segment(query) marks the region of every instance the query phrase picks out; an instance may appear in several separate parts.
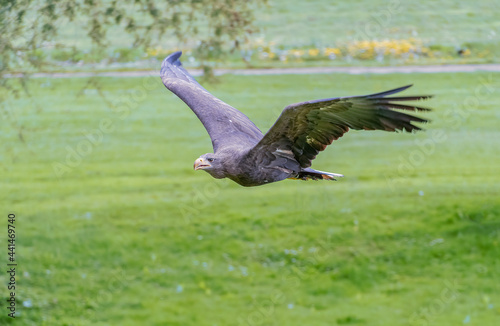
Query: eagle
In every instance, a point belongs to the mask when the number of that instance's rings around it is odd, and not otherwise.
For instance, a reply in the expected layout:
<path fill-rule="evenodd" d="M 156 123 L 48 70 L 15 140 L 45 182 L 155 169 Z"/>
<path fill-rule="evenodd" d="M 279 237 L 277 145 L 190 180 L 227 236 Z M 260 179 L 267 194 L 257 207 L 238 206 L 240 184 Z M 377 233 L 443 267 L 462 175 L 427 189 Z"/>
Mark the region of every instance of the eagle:
<path fill-rule="evenodd" d="M 410 85 L 370 95 L 331 98 L 309 101 L 288 105 L 265 135 L 259 129 L 246 115 L 212 95 L 204 88 L 185 70 L 180 61 L 182 52 L 178 51 L 167 56 L 162 63 L 160 76 L 165 87 L 175 94 L 191 108 L 208 132 L 213 146 L 213 152 L 202 155 L 194 161 L 194 170 L 204 170 L 217 179 L 228 178 L 242 186 L 248 187 L 263 185 L 287 179 L 306 180 L 334 180 L 344 175 L 316 170 L 310 167 L 315 157 L 329 145 L 350 130 L 376 130 L 413 132 L 421 129 L 413 123 L 425 123 L 429 121 L 400 111 L 429 111 L 430 109 L 418 106 L 402 104 L 399 102 L 425 100 L 432 96 L 388 96 L 406 90 Z"/>

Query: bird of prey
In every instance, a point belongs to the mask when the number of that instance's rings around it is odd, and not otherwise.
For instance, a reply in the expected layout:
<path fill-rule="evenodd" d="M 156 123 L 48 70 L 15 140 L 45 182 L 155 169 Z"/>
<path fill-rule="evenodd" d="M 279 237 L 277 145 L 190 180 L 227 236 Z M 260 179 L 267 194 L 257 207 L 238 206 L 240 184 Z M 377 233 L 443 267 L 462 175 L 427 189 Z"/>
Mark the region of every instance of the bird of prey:
<path fill-rule="evenodd" d="M 186 103 L 202 122 L 212 140 L 213 152 L 202 155 L 194 162 L 194 170 L 204 170 L 217 179 L 228 178 L 243 186 L 258 186 L 286 179 L 313 180 L 334 180 L 343 175 L 334 173 L 320 171 L 310 168 L 312 162 L 318 153 L 351 129 L 359 130 L 412 131 L 421 129 L 415 123 L 425 123 L 427 120 L 399 111 L 426 111 L 430 109 L 417 106 L 402 104 L 397 102 L 424 100 L 431 96 L 387 97 L 413 86 L 410 85 L 371 95 L 332 98 L 308 101 L 289 105 L 284 109 L 278 119 L 266 134 L 262 133 L 249 118 L 239 111 L 212 95 L 195 80 L 183 67 L 179 59 L 183 53 L 179 51 L 171 54 L 164 59 L 161 68 L 161 78 L 164 85 Z"/>

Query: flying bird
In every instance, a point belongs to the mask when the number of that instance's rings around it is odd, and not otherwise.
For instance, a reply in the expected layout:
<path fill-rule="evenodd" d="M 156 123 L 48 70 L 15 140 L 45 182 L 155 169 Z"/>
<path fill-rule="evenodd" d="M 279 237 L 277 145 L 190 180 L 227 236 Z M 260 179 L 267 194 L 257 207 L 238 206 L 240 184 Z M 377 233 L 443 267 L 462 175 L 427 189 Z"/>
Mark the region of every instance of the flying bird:
<path fill-rule="evenodd" d="M 418 111 L 428 111 L 429 109 L 412 105 L 401 104 L 396 102 L 415 101 L 427 99 L 432 96 L 387 97 L 391 95 L 406 90 L 410 85 L 371 95 L 331 98 L 309 101 L 288 105 L 267 133 L 263 134 L 249 118 L 239 111 L 212 95 L 195 80 L 183 67 L 179 59 L 183 53 L 179 51 L 171 54 L 164 59 L 161 68 L 161 77 L 163 84 L 189 106 L 205 127 L 212 141 L 213 153 L 202 154 L 194 163 L 194 170 L 204 170 L 217 179 L 228 178 L 243 186 L 258 186 L 287 179 L 310 180 L 336 180 L 341 174 L 320 171 L 309 168 L 318 153 L 351 129 L 358 130 L 412 131 L 421 129 L 412 123 L 427 123 L 427 120 L 395 110 Z"/>

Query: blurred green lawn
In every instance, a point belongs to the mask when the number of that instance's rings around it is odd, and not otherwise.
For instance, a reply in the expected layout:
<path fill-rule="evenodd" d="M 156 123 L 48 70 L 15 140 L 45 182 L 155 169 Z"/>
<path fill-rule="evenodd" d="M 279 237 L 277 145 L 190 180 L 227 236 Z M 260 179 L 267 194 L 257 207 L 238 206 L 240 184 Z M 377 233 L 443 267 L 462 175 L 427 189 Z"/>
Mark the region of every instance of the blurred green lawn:
<path fill-rule="evenodd" d="M 365 0 L 344 1 L 309 0 L 303 1 L 269 0 L 270 10 L 261 10 L 256 16 L 258 25 L 262 27 L 265 35 L 280 43 L 299 45 L 322 44 L 330 44 L 334 41 L 347 41 L 361 33 L 366 35 L 364 39 L 385 39 L 389 38 L 406 39 L 410 37 L 421 38 L 433 44 L 460 46 L 465 42 L 492 43 L 498 43 L 498 30 L 500 26 L 496 14 L 500 5 L 496 0 L 465 1 L 459 2 L 451 0 L 421 1 L 403 1 L 397 0 L 389 1 L 377 0 L 373 1 Z"/>
<path fill-rule="evenodd" d="M 14 321 L 6 317 L 7 286 L 2 285 L 0 323 L 22 325 L 461 325 L 497 325 L 500 318 L 500 228 L 499 74 L 485 73 L 446 74 L 223 76 L 219 84 L 206 87 L 223 100 L 243 111 L 264 131 L 270 127 L 286 104 L 325 97 L 368 94 L 415 82 L 415 86 L 405 94 L 436 94 L 436 98 L 425 104 L 436 109 L 425 116 L 433 120 L 422 133 L 349 132 L 315 160 L 313 168 L 345 174 L 339 182 L 286 181 L 255 188 L 244 188 L 226 180 L 215 180 L 205 173 L 192 171 L 192 163 L 201 154 L 212 151 L 209 137 L 193 113 L 162 85 L 158 77 L 144 78 L 46 79 L 34 79 L 29 82 L 31 97 L 7 100 L 2 108 L 0 165 L 3 220 L 0 240 L 6 245 L 6 213 L 16 212 L 18 279 L 17 298 L 18 318 Z M 55 161 L 70 167 L 59 178 L 54 169 Z M 82 162 L 66 157 L 71 150 L 80 151 Z M 1 273 L 0 284 L 7 284 L 7 273 Z M 95 146 L 84 135 L 90 133 L 94 136 Z"/>
<path fill-rule="evenodd" d="M 365 39 L 383 39 L 390 38 L 405 39 L 411 37 L 421 38 L 433 44 L 460 46 L 465 42 L 490 43 L 498 43 L 499 24 L 496 13 L 500 9 L 497 0 L 462 1 L 442 0 L 410 2 L 406 1 L 360 0 L 345 2 L 335 2 L 324 0 L 291 1 L 285 0 L 269 0 L 269 5 L 257 8 L 255 12 L 255 23 L 261 30 L 261 36 L 265 36 L 268 41 L 274 41 L 286 46 L 333 45 L 339 41 L 348 41 L 358 33 L 367 34 Z M 81 20 L 67 26 L 58 31 L 60 35 L 59 40 L 69 46 L 90 47 L 90 41 L 85 38 L 85 21 Z M 116 28 L 111 28 L 110 33 L 112 46 L 128 47 L 132 38 L 125 35 Z M 167 34 L 160 45 L 166 48 L 176 46 L 175 41 Z"/>
<path fill-rule="evenodd" d="M 412 38 L 420 40 L 427 46 L 431 46 L 437 57 L 433 58 L 421 57 L 413 61 L 397 60 L 381 63 L 375 60 L 354 60 L 355 65 L 422 64 L 465 63 L 483 63 L 498 62 L 500 50 L 500 22 L 497 17 L 500 10 L 500 3 L 496 0 L 461 1 L 447 0 L 402 1 L 370 0 L 340 1 L 316 0 L 299 1 L 279 0 L 269 0 L 269 5 L 255 8 L 255 24 L 261 31 L 249 37 L 255 53 L 256 39 L 262 39 L 266 42 L 275 42 L 278 48 L 306 47 L 311 48 L 334 47 L 353 40 L 383 40 L 390 39 L 407 40 Z M 86 37 L 88 22 L 81 17 L 73 23 L 64 25 L 58 32 L 57 42 L 68 48 L 74 47 L 83 54 L 77 55 L 87 60 L 98 62 L 108 56 L 101 53 L 91 53 L 91 41 Z M 144 49 L 137 49 L 131 46 L 133 38 L 117 27 L 110 27 L 108 33 L 110 41 L 108 50 L 124 62 L 143 59 Z M 251 62 L 252 66 L 310 66 L 330 64 L 335 65 L 352 65 L 354 62 L 343 60 L 324 61 L 286 62 L 270 62 L 256 60 Z M 169 50 L 177 47 L 186 50 L 197 46 L 198 37 L 192 37 L 187 44 L 180 44 L 172 34 L 166 33 L 157 44 L 151 46 Z M 222 65 L 230 67 L 246 67 L 240 55 L 235 53 Z M 457 50 L 470 49 L 470 56 L 458 56 Z M 192 22 L 199 25 L 202 35 L 205 26 L 202 22 Z M 137 12 L 137 21 L 141 22 L 141 16 Z M 63 69 L 76 69 L 69 66 Z"/>

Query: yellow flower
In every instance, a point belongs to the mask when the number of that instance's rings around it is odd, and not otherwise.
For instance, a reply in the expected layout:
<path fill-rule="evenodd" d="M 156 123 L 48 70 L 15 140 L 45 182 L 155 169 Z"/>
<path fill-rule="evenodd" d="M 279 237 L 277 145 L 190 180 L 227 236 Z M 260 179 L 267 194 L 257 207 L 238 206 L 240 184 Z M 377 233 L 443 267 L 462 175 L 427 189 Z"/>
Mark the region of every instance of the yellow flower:
<path fill-rule="evenodd" d="M 147 55 L 150 56 L 157 56 L 158 54 L 158 50 L 149 48 L 146 51 Z"/>
<path fill-rule="evenodd" d="M 299 58 L 304 55 L 304 51 L 302 50 L 292 49 L 290 52 L 292 55 L 298 58 Z"/>
<path fill-rule="evenodd" d="M 336 48 L 326 48 L 324 51 L 325 56 L 329 56 L 333 54 L 333 55 L 337 56 L 341 55 L 341 53 L 340 49 Z"/>
<path fill-rule="evenodd" d="M 310 56 L 314 57 L 318 55 L 320 51 L 319 49 L 309 49 L 308 52 L 309 56 Z"/>

